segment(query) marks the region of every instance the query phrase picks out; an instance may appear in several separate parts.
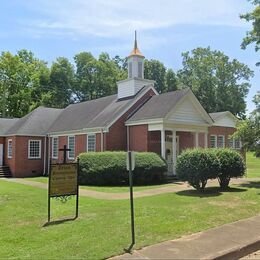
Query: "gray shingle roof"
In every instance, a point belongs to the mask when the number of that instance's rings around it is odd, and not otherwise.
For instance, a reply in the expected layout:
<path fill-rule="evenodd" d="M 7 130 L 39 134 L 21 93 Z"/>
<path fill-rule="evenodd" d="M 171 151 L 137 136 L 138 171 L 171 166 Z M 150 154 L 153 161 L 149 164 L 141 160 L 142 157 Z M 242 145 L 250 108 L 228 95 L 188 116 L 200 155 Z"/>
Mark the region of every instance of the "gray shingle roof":
<path fill-rule="evenodd" d="M 9 129 L 20 119 L 15 118 L 13 119 L 4 118 L 0 118 L 0 136 L 4 136 L 8 130 Z"/>
<path fill-rule="evenodd" d="M 64 109 L 58 118 L 54 123 L 49 130 L 49 133 L 62 132 L 77 130 L 80 130 L 88 128 L 93 128 L 106 127 L 116 118 L 128 108 L 132 104 L 136 102 L 138 98 L 150 88 L 150 86 L 145 86 L 134 96 L 129 98 L 117 100 L 117 94 L 101 98 L 94 100 L 83 102 L 77 104 L 73 104 Z"/>
<path fill-rule="evenodd" d="M 146 103 L 132 116 L 126 121 L 129 122 L 138 121 L 141 120 L 150 119 L 163 118 L 169 113 L 182 97 L 186 95 L 189 91 L 188 87 L 187 89 L 179 90 L 158 95 L 154 96 Z"/>
<path fill-rule="evenodd" d="M 48 130 L 53 123 L 57 118 L 62 111 L 62 109 L 49 108 L 43 107 L 38 107 L 38 108 L 34 110 L 25 116 L 16 121 L 14 125 L 6 132 L 6 135 L 43 135 L 47 134 Z"/>

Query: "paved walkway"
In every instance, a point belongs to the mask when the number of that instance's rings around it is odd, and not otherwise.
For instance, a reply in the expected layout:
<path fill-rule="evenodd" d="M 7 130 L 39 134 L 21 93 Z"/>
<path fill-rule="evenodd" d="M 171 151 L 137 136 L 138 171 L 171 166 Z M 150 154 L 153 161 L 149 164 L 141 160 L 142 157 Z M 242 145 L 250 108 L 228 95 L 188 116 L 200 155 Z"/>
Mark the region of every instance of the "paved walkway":
<path fill-rule="evenodd" d="M 256 216 L 251 218 L 224 225 L 198 233 L 183 237 L 179 239 L 168 241 L 150 246 L 144 248 L 140 250 L 136 250 L 131 254 L 126 254 L 112 258 L 113 260 L 120 259 L 237 259 L 253 252 L 260 248 L 260 216 Z"/>
<path fill-rule="evenodd" d="M 161 187 L 139 191 L 134 191 L 134 198 L 146 197 L 151 196 L 168 193 L 176 192 L 186 190 L 192 190 L 193 188 L 186 183 L 177 181 L 169 185 Z M 90 197 L 92 198 L 108 200 L 116 200 L 129 199 L 129 192 L 119 193 L 108 193 L 85 189 L 80 188 L 80 196 Z M 6 181 L 18 183 L 38 188 L 47 189 L 48 185 L 47 183 L 42 183 L 34 181 L 18 178 L 4 178 L 1 180 L 6 180 Z M 251 178 L 249 179 L 243 178 L 239 179 L 233 179 L 230 184 L 248 184 L 253 181 L 260 181 L 260 178 Z M 207 182 L 207 187 L 219 186 L 217 180 Z"/>

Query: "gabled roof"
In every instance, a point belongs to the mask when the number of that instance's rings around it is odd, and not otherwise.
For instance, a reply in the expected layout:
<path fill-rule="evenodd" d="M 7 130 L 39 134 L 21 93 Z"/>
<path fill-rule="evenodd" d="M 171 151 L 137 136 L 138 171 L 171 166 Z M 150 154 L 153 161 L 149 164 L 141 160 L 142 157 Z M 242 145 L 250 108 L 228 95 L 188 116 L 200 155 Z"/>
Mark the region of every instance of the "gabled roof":
<path fill-rule="evenodd" d="M 14 118 L 15 119 L 4 118 L 0 118 L 0 136 L 4 136 L 9 129 L 20 119 Z"/>
<path fill-rule="evenodd" d="M 10 128 L 6 131 L 5 135 L 14 135 L 37 136 L 46 135 L 50 127 L 57 118 L 62 111 L 62 109 L 49 108 L 43 107 L 38 107 L 38 108 L 34 110 L 25 116 L 17 120 L 16 121 L 11 128 Z"/>
<path fill-rule="evenodd" d="M 221 111 L 223 112 L 219 112 L 209 113 L 209 114 L 212 118 L 214 121 L 218 119 L 223 118 L 225 116 L 231 116 L 237 119 L 230 111 Z"/>
<path fill-rule="evenodd" d="M 127 123 L 141 120 L 150 119 L 163 118 L 167 116 L 167 115 L 174 107 L 182 97 L 184 97 L 189 91 L 188 87 L 187 89 L 179 90 L 162 94 L 153 96 L 150 100 L 143 105 L 132 117 L 128 119 Z"/>
<path fill-rule="evenodd" d="M 209 114 L 212 118 L 214 120 L 214 124 L 212 125 L 219 126 L 231 127 L 235 128 L 238 120 L 239 119 L 235 116 L 229 111 L 224 111 L 220 112 L 210 113 Z"/>
<path fill-rule="evenodd" d="M 91 128 L 103 128 L 108 127 L 122 115 L 128 109 L 144 94 L 152 87 L 150 86 L 145 86 L 134 96 L 118 100 L 117 98 L 117 94 L 101 98 L 94 100 L 83 102 L 77 104 L 73 104 L 64 109 L 63 111 L 54 123 L 49 130 L 49 133 L 58 133 L 77 130 L 83 130 Z"/>

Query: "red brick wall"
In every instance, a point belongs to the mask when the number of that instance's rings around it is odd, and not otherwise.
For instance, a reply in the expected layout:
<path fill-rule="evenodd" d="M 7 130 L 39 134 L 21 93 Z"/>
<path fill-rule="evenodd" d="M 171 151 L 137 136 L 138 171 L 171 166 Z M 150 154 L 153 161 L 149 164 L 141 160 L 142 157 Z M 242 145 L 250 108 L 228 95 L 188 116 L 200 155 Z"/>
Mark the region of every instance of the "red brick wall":
<path fill-rule="evenodd" d="M 179 136 L 179 151 L 180 153 L 184 150 L 188 148 L 193 148 L 194 146 L 194 137 L 193 133 L 189 132 L 178 132 L 175 134 Z"/>
<path fill-rule="evenodd" d="M 125 124 L 129 115 L 130 114 L 141 104 L 145 102 L 148 99 L 155 94 L 153 90 L 149 90 L 146 94 L 135 103 L 125 114 L 121 117 L 110 127 L 109 132 L 105 134 L 105 138 L 106 142 L 105 144 L 106 150 L 127 150 L 127 132 Z"/>
<path fill-rule="evenodd" d="M 7 158 L 7 152 L 5 154 L 5 164 L 9 166 L 11 170 L 13 177 L 22 177 L 35 176 L 39 176 L 43 174 L 44 166 L 44 138 L 42 137 L 30 137 L 20 136 L 16 136 L 14 137 L 10 137 L 6 138 L 5 147 L 5 151 L 7 151 L 8 139 L 12 139 L 13 141 L 12 145 L 13 149 L 13 154 L 11 159 Z M 41 140 L 41 158 L 39 159 L 28 159 L 28 146 L 29 140 Z"/>
<path fill-rule="evenodd" d="M 130 148 L 129 146 L 130 150 L 135 151 L 143 152 L 148 151 L 148 125 L 138 125 L 136 126 L 129 126 Z"/>
<path fill-rule="evenodd" d="M 225 137 L 225 147 L 228 147 L 228 142 L 229 136 L 233 134 L 236 130 L 236 128 L 229 127 L 213 126 L 211 127 L 209 127 L 208 138 L 208 147 L 210 147 L 210 135 L 224 135 Z"/>
<path fill-rule="evenodd" d="M 79 154 L 87 151 L 87 134 L 83 134 L 79 135 L 75 135 L 75 159 Z M 66 144 L 68 148 L 68 136 L 59 136 L 58 143 L 58 149 L 62 149 Z M 101 135 L 102 134 L 98 133 L 96 135 L 96 151 L 99 152 L 101 151 Z M 58 155 L 58 159 L 52 159 L 52 162 L 53 163 L 62 163 L 63 161 L 63 151 L 59 151 Z M 52 157 L 52 139 L 51 137 L 50 146 L 50 153 L 51 159 Z M 73 160 L 72 160 L 70 161 L 75 161 Z M 67 159 L 69 162 L 68 158 Z"/>
<path fill-rule="evenodd" d="M 161 155 L 161 135 L 160 131 L 150 131 L 152 132 L 148 132 L 148 151 L 150 152 L 154 152 L 160 155 Z"/>

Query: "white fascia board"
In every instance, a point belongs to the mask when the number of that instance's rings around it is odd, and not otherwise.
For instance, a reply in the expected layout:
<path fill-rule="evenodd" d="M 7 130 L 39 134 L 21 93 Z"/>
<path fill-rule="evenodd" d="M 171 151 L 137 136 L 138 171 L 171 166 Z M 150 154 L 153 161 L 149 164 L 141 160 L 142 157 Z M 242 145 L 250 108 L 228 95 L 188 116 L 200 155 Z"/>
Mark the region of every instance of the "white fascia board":
<path fill-rule="evenodd" d="M 140 98 L 142 98 L 148 91 L 152 89 L 155 93 L 157 96 L 158 94 L 158 93 L 153 86 L 150 86 L 139 98 L 139 99 L 136 100 L 135 103 L 131 104 L 119 115 L 111 122 L 107 125 L 108 130 L 118 119 L 119 119 L 134 105 L 140 100 Z"/>
<path fill-rule="evenodd" d="M 132 80 L 136 80 L 145 82 L 153 84 L 156 82 L 153 80 L 146 79 L 135 77 L 132 78 L 128 78 L 117 82 L 118 83 L 122 83 L 127 82 Z"/>
<path fill-rule="evenodd" d="M 23 137 L 46 137 L 47 135 L 48 134 L 44 135 L 35 135 L 21 134 L 12 134 L 8 135 L 3 135 L 3 137 L 10 137 L 14 136 Z"/>
<path fill-rule="evenodd" d="M 151 124 L 156 124 L 161 123 L 161 124 L 163 123 L 163 119 L 162 118 L 159 118 L 155 119 L 147 119 L 135 121 L 126 122 L 125 125 L 128 126 L 142 125 Z"/>
<path fill-rule="evenodd" d="M 167 130 L 173 130 L 187 132 L 195 132 L 208 133 L 208 126 L 206 125 L 193 125 L 179 124 L 175 124 L 166 122 L 164 126 L 164 129 Z"/>
<path fill-rule="evenodd" d="M 79 130 L 68 131 L 60 132 L 53 132 L 48 134 L 49 137 L 61 136 L 76 135 L 80 135 L 90 133 L 101 133 L 103 130 L 104 134 L 105 132 L 109 132 L 108 128 L 100 127 L 98 128 L 87 128 Z"/>

